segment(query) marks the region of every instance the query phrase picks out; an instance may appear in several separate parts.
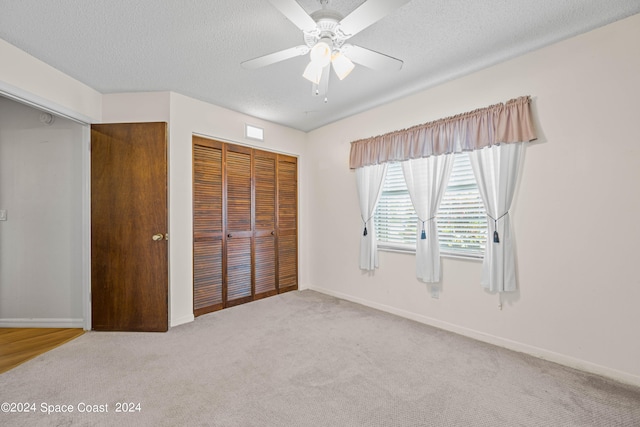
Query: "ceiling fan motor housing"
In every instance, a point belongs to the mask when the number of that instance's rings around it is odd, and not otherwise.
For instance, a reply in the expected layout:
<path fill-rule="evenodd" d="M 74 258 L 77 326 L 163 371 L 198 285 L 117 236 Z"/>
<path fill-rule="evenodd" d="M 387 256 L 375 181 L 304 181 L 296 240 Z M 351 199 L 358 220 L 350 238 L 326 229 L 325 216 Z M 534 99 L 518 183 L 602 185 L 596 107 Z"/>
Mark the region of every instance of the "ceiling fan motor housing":
<path fill-rule="evenodd" d="M 322 39 L 330 39 L 332 43 L 332 49 L 335 50 L 339 49 L 344 43 L 347 38 L 340 32 L 339 25 L 340 20 L 342 20 L 342 15 L 335 11 L 328 9 L 321 9 L 311 14 L 312 19 L 316 22 L 316 29 L 303 32 L 305 44 L 310 48 L 314 46 Z"/>

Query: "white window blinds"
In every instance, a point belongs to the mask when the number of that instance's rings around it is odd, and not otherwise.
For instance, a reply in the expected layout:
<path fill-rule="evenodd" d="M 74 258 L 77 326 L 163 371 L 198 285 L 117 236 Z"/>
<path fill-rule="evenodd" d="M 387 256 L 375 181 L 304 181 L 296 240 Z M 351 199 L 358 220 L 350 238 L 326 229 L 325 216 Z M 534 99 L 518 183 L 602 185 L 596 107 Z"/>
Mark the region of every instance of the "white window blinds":
<path fill-rule="evenodd" d="M 453 255 L 481 258 L 484 253 L 487 230 L 486 213 L 471 166 L 468 153 L 460 153 L 455 155 L 454 164 L 446 192 L 441 203 L 438 213 L 437 220 L 441 252 Z"/>
<path fill-rule="evenodd" d="M 442 254 L 482 259 L 486 240 L 487 226 L 485 210 L 480 196 L 467 153 L 455 154 L 454 163 L 446 192 L 439 208 L 437 218 L 440 248 Z M 415 250 L 416 228 L 417 219 L 404 180 L 400 163 L 389 163 L 380 199 L 375 214 L 375 222 L 378 242 L 380 248 L 403 250 Z"/>
<path fill-rule="evenodd" d="M 388 163 L 387 172 L 382 191 L 376 210 L 374 218 L 376 226 L 377 239 L 381 248 L 389 248 L 409 250 L 415 250 L 415 239 L 417 215 L 414 210 L 404 179 L 401 165 L 397 162 Z"/>

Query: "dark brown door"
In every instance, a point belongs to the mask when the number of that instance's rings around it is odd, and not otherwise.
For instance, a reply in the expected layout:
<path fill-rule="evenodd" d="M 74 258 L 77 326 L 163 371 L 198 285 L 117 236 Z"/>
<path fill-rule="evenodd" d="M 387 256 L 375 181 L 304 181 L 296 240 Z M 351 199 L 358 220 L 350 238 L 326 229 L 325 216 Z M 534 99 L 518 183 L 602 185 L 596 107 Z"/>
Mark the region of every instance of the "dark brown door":
<path fill-rule="evenodd" d="M 165 237 L 168 230 L 167 209 L 167 138 L 166 123 L 137 123 L 133 124 L 106 124 L 92 125 L 91 133 L 92 289 L 92 328 L 96 330 L 125 331 L 166 331 L 168 327 L 168 245 Z"/>

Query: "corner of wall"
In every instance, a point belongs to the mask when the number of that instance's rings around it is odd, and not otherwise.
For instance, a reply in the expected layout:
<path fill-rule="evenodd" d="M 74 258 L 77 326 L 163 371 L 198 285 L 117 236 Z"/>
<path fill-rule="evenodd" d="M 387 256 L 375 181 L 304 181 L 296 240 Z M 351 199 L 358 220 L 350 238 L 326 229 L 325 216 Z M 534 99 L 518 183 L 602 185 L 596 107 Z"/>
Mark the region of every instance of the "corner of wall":
<path fill-rule="evenodd" d="M 3 65 L 0 69 L 0 94 L 38 108 L 53 112 L 76 121 L 87 123 L 99 120 L 102 115 L 102 94 L 21 50 L 0 38 L 0 56 L 3 60 Z"/>

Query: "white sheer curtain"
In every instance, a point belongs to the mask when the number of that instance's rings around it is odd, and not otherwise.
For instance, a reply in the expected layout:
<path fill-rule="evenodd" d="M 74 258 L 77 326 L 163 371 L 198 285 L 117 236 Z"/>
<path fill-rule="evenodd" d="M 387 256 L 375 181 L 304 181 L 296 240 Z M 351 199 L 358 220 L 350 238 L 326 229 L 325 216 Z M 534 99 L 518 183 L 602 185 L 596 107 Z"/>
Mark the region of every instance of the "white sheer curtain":
<path fill-rule="evenodd" d="M 419 280 L 429 283 L 436 283 L 440 281 L 440 257 L 439 242 L 436 217 L 439 205 L 446 190 L 453 162 L 453 154 L 439 155 L 405 161 L 401 163 L 405 180 L 412 203 L 418 217 L 416 241 L 416 275 Z"/>
<path fill-rule="evenodd" d="M 469 152 L 471 163 L 481 196 L 484 203 L 488 218 L 488 234 L 484 257 L 481 282 L 482 286 L 491 291 L 503 292 L 516 290 L 516 281 L 515 244 L 509 216 L 509 210 L 512 202 L 517 180 L 523 143 L 508 143 Z"/>
<path fill-rule="evenodd" d="M 373 218 L 376 206 L 380 196 L 387 168 L 387 163 L 361 167 L 356 169 L 356 179 L 361 215 L 363 226 L 361 230 L 360 253 L 360 268 L 364 270 L 373 270 L 378 267 L 378 258 L 377 243 Z"/>

